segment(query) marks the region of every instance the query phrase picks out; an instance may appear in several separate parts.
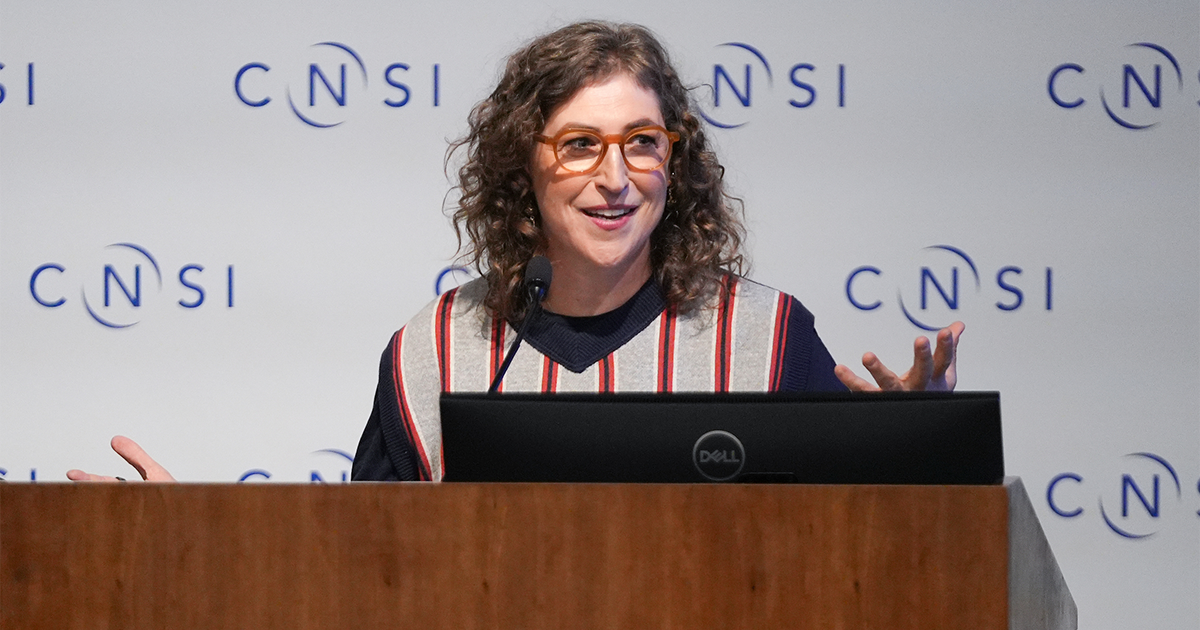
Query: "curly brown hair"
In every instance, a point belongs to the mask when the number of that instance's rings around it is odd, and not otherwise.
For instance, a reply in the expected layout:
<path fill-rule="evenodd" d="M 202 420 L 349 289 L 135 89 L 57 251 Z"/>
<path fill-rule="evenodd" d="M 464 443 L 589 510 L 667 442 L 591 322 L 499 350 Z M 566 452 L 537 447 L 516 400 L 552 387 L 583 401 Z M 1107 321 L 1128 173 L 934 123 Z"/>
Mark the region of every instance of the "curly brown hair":
<path fill-rule="evenodd" d="M 471 111 L 468 134 L 450 145 L 447 162 L 458 149 L 466 147 L 466 161 L 459 171 L 460 202 L 453 216 L 462 261 L 473 265 L 488 281 L 485 306 L 493 316 L 515 322 L 527 309 L 527 298 L 520 288 L 525 264 L 547 246 L 529 170 L 535 134 L 541 133 L 550 114 L 582 88 L 620 73 L 628 73 L 643 87 L 657 94 L 666 127 L 681 134 L 670 158 L 668 196 L 662 220 L 651 235 L 650 265 L 669 305 L 685 313 L 712 303 L 727 286 L 721 279 L 728 273 L 742 273 L 747 264 L 740 250 L 744 237 L 741 201 L 726 193 L 723 181 L 724 170 L 709 146 L 688 94 L 662 45 L 648 29 L 638 25 L 590 21 L 571 24 L 534 40 L 510 56 L 503 75 L 492 94 Z"/>

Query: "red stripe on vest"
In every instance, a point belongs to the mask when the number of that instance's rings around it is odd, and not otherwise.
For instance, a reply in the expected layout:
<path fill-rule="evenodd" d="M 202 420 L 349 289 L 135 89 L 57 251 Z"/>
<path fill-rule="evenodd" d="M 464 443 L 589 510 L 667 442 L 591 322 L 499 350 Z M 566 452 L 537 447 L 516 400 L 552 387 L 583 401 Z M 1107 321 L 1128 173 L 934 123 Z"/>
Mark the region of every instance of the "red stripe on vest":
<path fill-rule="evenodd" d="M 659 336 L 658 369 L 657 388 L 659 392 L 673 392 L 674 356 L 676 340 L 677 313 L 674 307 L 668 307 L 662 315 Z"/>
<path fill-rule="evenodd" d="M 611 353 L 601 360 L 599 367 L 599 381 L 600 393 L 611 393 L 615 391 L 615 386 L 614 353 Z"/>
<path fill-rule="evenodd" d="M 450 378 L 451 336 L 450 326 L 451 322 L 450 315 L 457 287 L 443 294 L 437 308 L 437 332 L 436 336 L 437 354 L 439 365 L 441 391 L 450 391 Z"/>
<path fill-rule="evenodd" d="M 401 424 L 409 443 L 413 445 L 417 455 L 418 475 L 419 480 L 428 481 L 432 479 L 431 469 L 427 455 L 420 439 L 413 419 L 413 415 L 404 393 L 404 386 L 401 356 L 405 329 L 403 328 L 394 336 L 392 346 L 393 368 L 393 378 Z"/>
<path fill-rule="evenodd" d="M 721 302 L 718 313 L 714 367 L 715 373 L 714 392 L 729 392 L 731 363 L 732 325 L 735 294 L 735 282 L 732 277 L 727 275 L 724 280 L 725 288 L 725 295 Z"/>
<path fill-rule="evenodd" d="M 773 392 L 780 390 L 782 384 L 784 351 L 786 345 L 792 302 L 789 296 L 781 293 L 778 300 L 777 311 L 774 329 L 771 362 L 771 372 L 769 390 Z"/>
<path fill-rule="evenodd" d="M 506 326 L 505 322 L 501 318 L 494 321 L 491 333 L 491 343 L 490 364 L 488 382 L 488 386 L 494 380 L 503 361 L 504 355 L 504 341 Z M 504 388 L 502 381 L 497 388 L 497 392 L 502 392 Z"/>
<path fill-rule="evenodd" d="M 544 357 L 543 366 L 543 370 L 542 393 L 553 393 L 557 391 L 558 364 L 548 357 Z"/>

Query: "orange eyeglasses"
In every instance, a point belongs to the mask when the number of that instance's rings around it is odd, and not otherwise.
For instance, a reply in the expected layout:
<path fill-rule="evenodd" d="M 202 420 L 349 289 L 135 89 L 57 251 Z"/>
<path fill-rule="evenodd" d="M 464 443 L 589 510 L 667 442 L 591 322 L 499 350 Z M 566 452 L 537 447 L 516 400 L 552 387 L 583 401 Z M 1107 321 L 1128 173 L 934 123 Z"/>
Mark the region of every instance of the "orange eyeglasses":
<path fill-rule="evenodd" d="M 558 165 L 569 172 L 580 174 L 590 173 L 600 165 L 610 144 L 617 144 L 620 148 L 624 161 L 630 170 L 645 173 L 657 169 L 669 160 L 673 144 L 681 139 L 678 133 L 669 131 L 662 127 L 654 125 L 635 128 L 624 134 L 602 135 L 593 130 L 573 128 L 564 129 L 553 137 L 535 134 L 536 141 L 549 145 L 553 148 Z"/>

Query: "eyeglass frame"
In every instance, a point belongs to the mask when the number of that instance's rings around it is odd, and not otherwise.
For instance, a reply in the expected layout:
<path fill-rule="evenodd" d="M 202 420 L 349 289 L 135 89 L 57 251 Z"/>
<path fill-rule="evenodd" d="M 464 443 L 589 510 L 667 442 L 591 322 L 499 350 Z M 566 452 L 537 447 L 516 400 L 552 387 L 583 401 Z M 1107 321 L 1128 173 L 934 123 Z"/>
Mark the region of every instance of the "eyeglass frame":
<path fill-rule="evenodd" d="M 534 134 L 535 141 L 548 145 L 554 154 L 557 166 L 570 173 L 582 175 L 591 173 L 599 168 L 607 154 L 608 149 L 611 144 L 618 144 L 622 159 L 627 167 L 632 171 L 640 173 L 650 173 L 660 168 L 670 160 L 673 150 L 673 145 L 681 139 L 680 134 L 669 130 L 659 125 L 646 125 L 632 129 L 624 134 L 601 134 L 593 129 L 570 127 L 561 130 L 552 137 L 541 134 Z M 582 171 L 572 170 L 563 164 L 557 150 L 557 144 L 562 137 L 569 133 L 580 133 L 583 132 L 601 139 L 603 146 L 595 162 L 589 169 Z M 624 145 L 627 140 L 645 130 L 655 130 L 663 132 L 669 140 L 666 155 L 661 163 L 650 169 L 641 169 L 631 164 L 624 151 Z"/>

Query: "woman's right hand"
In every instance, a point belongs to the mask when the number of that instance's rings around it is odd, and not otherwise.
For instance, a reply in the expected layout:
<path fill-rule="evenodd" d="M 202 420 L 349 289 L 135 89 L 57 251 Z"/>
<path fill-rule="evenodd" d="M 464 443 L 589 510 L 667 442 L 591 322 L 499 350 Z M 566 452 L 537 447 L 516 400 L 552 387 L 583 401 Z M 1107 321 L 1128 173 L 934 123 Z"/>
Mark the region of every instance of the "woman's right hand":
<path fill-rule="evenodd" d="M 153 482 L 172 482 L 176 481 L 170 473 L 150 457 L 137 443 L 130 439 L 122 436 L 117 436 L 112 439 L 111 448 L 138 471 L 143 480 Z M 91 474 L 77 469 L 73 469 L 67 472 L 67 477 L 74 481 L 123 481 L 116 477 Z"/>

